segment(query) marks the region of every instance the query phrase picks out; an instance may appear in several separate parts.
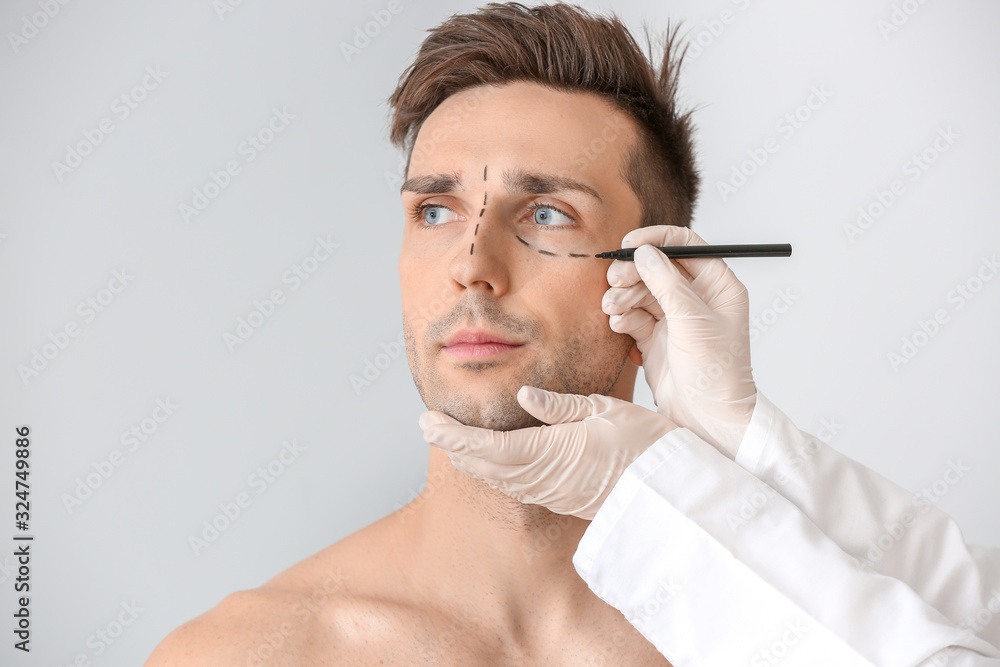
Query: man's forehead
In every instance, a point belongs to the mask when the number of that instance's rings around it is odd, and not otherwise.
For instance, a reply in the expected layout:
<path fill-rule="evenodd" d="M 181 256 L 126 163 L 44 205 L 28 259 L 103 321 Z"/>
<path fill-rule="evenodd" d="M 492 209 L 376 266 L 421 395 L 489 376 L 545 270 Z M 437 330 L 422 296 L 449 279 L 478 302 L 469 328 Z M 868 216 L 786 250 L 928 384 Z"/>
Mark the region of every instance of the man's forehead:
<path fill-rule="evenodd" d="M 598 155 L 602 161 L 612 160 L 632 143 L 634 121 L 622 110 L 605 98 L 591 92 L 558 90 L 532 82 L 519 81 L 500 86 L 478 86 L 455 93 L 443 100 L 420 125 L 409 157 L 420 174 L 439 170 L 431 168 L 437 157 L 449 158 L 459 154 L 508 155 L 522 165 L 548 161 L 550 166 L 541 171 L 566 171 L 569 164 L 578 172 Z"/>

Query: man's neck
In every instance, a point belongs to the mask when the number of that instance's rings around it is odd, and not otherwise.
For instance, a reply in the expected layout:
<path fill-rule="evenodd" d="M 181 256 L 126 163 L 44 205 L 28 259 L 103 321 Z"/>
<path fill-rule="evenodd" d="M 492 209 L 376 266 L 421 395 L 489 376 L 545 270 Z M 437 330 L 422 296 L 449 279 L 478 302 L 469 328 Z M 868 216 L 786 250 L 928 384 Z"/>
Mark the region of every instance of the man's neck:
<path fill-rule="evenodd" d="M 413 550 L 410 557 L 428 576 L 443 605 L 468 609 L 470 613 L 510 629 L 511 633 L 556 631 L 586 614 L 589 607 L 599 602 L 576 572 L 572 564 L 572 557 L 583 534 L 590 522 L 576 517 L 555 514 L 538 505 L 525 505 L 458 471 L 441 450 L 431 447 L 426 489 L 414 500 L 407 530 Z"/>

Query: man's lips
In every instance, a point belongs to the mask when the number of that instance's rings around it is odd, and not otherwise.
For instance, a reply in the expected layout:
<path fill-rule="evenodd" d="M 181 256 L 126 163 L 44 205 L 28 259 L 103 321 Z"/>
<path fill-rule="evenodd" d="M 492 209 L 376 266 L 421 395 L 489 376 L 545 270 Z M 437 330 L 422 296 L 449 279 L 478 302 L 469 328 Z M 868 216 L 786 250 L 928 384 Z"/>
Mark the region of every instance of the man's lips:
<path fill-rule="evenodd" d="M 452 356 L 459 358 L 467 358 L 491 356 L 519 348 L 523 345 L 509 340 L 485 330 L 477 329 L 463 329 L 454 333 L 448 340 L 443 349 Z"/>
<path fill-rule="evenodd" d="M 507 345 L 520 345 L 515 341 L 509 340 L 499 335 L 484 329 L 461 329 L 452 334 L 446 342 L 444 346 L 451 346 L 459 344 L 480 344 L 495 343 Z"/>

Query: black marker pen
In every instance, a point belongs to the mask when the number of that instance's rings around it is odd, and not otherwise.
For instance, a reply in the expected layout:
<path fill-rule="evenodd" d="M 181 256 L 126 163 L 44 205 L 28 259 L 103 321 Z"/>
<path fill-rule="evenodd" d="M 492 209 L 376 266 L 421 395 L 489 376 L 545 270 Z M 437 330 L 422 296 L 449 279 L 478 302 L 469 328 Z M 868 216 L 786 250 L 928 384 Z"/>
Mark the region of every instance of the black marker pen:
<path fill-rule="evenodd" d="M 709 258 L 764 257 L 789 257 L 792 251 L 791 244 L 746 244 L 724 245 L 698 245 L 658 247 L 663 253 L 672 258 Z M 627 248 L 596 254 L 595 258 L 614 259 L 629 261 L 634 261 L 634 248 Z"/>

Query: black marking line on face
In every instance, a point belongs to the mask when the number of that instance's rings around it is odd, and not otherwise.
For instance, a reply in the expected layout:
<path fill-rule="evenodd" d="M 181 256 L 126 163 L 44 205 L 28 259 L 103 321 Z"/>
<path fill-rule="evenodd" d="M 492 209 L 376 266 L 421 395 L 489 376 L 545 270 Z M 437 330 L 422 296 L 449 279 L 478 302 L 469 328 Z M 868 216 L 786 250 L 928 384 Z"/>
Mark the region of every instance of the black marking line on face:
<path fill-rule="evenodd" d="M 479 223 L 478 222 L 474 231 L 474 237 L 477 234 L 478 230 Z"/>
<path fill-rule="evenodd" d="M 470 247 L 470 255 L 474 254 L 473 253 L 474 245 L 474 241 Z"/>
<path fill-rule="evenodd" d="M 556 253 L 549 251 L 540 249 L 536 249 L 538 253 L 549 256 L 560 256 Z M 518 240 L 523 244 L 529 248 L 532 248 L 531 244 L 526 241 L 519 236 L 515 235 Z M 586 254 L 573 253 L 569 253 L 568 256 L 571 257 L 590 257 L 590 255 Z"/>
<path fill-rule="evenodd" d="M 480 212 L 479 217 L 482 218 L 485 212 L 486 198 L 486 192 L 484 192 L 484 196 L 483 207 Z M 487 175 L 487 165 L 484 165 L 484 182 L 486 181 Z M 477 224 L 476 230 L 474 236 L 478 230 L 478 222 Z M 471 255 L 471 249 L 470 252 Z"/>

